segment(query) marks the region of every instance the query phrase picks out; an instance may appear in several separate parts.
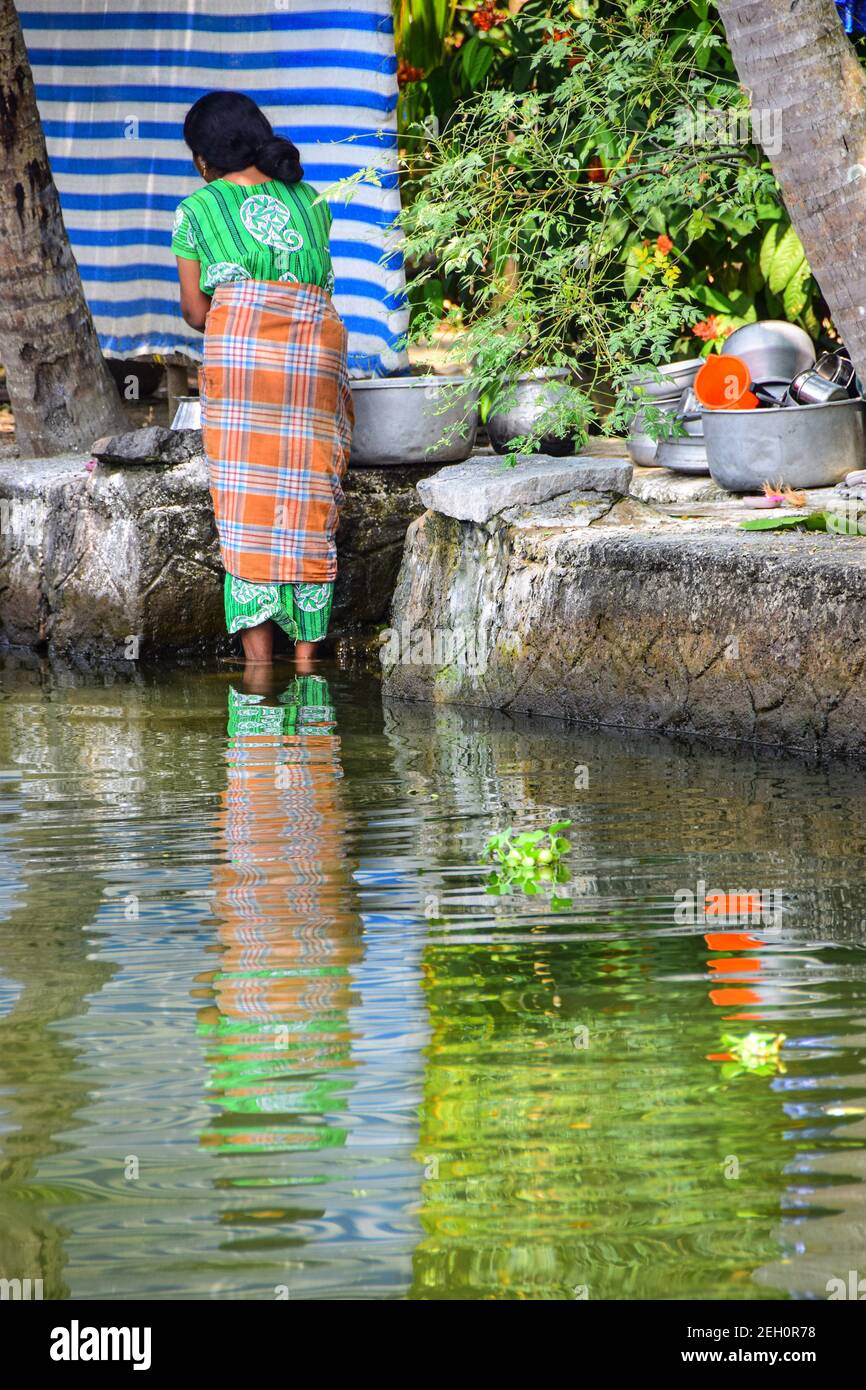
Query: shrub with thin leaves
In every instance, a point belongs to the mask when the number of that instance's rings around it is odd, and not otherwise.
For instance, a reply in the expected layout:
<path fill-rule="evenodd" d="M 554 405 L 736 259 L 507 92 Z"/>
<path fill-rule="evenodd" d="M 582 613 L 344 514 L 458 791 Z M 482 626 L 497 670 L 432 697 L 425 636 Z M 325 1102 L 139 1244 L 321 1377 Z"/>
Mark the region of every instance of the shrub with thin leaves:
<path fill-rule="evenodd" d="M 642 0 L 582 6 L 529 1 L 511 23 L 518 49 L 520 32 L 531 35 L 522 90 L 488 88 L 460 106 L 443 131 L 427 140 L 420 174 L 408 189 L 401 221 L 405 255 L 413 270 L 411 338 L 427 341 L 443 329 L 442 298 L 425 289 L 446 282 L 460 308 L 450 314 L 458 335 L 454 356 L 472 362 L 472 383 L 490 408 L 508 406 L 519 375 L 536 368 L 566 367 L 576 374 L 549 404 L 533 433 L 512 442 L 514 452 L 536 449 L 543 433 L 584 442 L 591 428 L 622 434 L 636 406 L 627 385 L 636 368 L 709 350 L 741 323 L 769 315 L 797 318 L 817 337 L 814 282 L 776 192 L 770 166 L 748 136 L 748 103 L 736 80 L 709 0 Z"/>

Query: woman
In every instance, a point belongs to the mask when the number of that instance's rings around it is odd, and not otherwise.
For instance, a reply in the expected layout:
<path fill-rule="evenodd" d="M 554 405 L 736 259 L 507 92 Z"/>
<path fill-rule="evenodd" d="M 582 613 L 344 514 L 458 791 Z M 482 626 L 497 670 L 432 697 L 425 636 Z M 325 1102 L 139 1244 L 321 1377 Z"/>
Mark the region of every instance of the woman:
<path fill-rule="evenodd" d="M 203 435 L 224 568 L 226 624 L 230 633 L 240 632 L 248 663 L 271 662 L 275 622 L 294 640 L 298 666 L 309 667 L 315 644 L 327 634 L 336 568 L 335 533 L 342 496 L 341 479 L 347 467 L 352 418 L 346 356 L 346 331 L 330 299 L 333 275 L 328 247 L 331 213 L 304 179 L 298 153 L 292 142 L 277 135 L 253 100 L 238 93 L 212 92 L 199 99 L 185 117 L 184 136 L 205 186 L 181 202 L 176 214 L 172 245 L 177 257 L 183 317 L 205 335 L 201 386 Z"/>

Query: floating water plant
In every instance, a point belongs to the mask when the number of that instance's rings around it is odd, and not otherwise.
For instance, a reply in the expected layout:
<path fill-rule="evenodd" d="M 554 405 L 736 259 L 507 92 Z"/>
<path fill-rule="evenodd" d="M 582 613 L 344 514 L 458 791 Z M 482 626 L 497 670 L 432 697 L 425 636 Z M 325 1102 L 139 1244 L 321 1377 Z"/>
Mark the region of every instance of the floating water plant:
<path fill-rule="evenodd" d="M 572 824 L 568 820 L 555 823 L 546 829 L 533 831 L 517 831 L 513 828 L 491 835 L 482 854 L 483 859 L 494 862 L 496 866 L 488 879 L 487 892 L 500 895 L 507 894 L 516 886 L 528 895 L 534 895 L 570 878 L 568 867 L 561 862 L 563 856 L 571 847 L 570 841 L 560 833 Z"/>
<path fill-rule="evenodd" d="M 722 1035 L 722 1044 L 727 1050 L 723 1053 L 710 1055 L 709 1060 L 723 1062 L 722 1074 L 727 1080 L 746 1073 L 768 1075 L 786 1072 L 780 1055 L 786 1035 L 753 1031 L 741 1037 L 726 1034 Z"/>

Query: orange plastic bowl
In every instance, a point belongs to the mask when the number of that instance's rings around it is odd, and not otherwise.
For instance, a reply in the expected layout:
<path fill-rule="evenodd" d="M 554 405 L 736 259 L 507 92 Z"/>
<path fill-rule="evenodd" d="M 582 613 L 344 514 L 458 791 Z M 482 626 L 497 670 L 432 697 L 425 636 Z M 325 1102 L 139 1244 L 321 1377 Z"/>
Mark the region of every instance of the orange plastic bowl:
<path fill-rule="evenodd" d="M 696 375 L 693 388 L 701 405 L 710 410 L 757 409 L 759 402 L 749 388 L 751 382 L 750 369 L 743 360 L 734 356 L 710 354 Z"/>

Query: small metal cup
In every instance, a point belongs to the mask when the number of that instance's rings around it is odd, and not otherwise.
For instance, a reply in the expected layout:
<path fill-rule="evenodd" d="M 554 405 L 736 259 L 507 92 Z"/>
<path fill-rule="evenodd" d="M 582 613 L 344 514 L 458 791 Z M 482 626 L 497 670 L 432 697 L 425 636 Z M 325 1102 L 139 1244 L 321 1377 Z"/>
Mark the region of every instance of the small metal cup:
<path fill-rule="evenodd" d="M 847 386 L 821 375 L 814 369 L 809 369 L 798 374 L 790 383 L 785 404 L 792 402 L 802 405 L 817 404 L 825 404 L 849 398 Z"/>
<path fill-rule="evenodd" d="M 816 362 L 814 370 L 819 375 L 844 386 L 846 390 L 850 388 L 855 375 L 854 367 L 849 357 L 844 352 L 825 352 Z"/>

